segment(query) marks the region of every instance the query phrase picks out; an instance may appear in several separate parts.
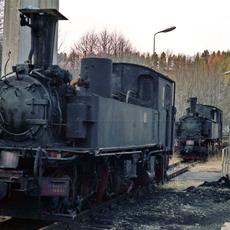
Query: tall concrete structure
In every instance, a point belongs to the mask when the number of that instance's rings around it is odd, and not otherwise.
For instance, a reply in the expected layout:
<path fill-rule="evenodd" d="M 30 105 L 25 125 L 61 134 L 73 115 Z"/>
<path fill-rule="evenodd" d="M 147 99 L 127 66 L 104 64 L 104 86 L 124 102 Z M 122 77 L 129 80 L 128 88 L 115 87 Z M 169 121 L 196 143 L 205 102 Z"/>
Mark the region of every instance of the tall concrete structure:
<path fill-rule="evenodd" d="M 2 69 L 2 75 L 4 74 L 4 70 L 8 57 L 9 52 L 11 53 L 9 61 L 6 68 L 6 73 L 12 72 L 12 66 L 16 64 L 20 64 L 25 62 L 27 60 L 31 45 L 30 38 L 30 29 L 27 27 L 20 27 L 20 14 L 18 9 L 25 8 L 41 8 L 39 9 L 46 8 L 59 9 L 59 0 L 5 0 L 4 17 L 3 43 Z M 53 59 L 54 65 L 57 61 L 57 31 L 56 33 L 56 46 L 54 50 L 54 57 Z"/>

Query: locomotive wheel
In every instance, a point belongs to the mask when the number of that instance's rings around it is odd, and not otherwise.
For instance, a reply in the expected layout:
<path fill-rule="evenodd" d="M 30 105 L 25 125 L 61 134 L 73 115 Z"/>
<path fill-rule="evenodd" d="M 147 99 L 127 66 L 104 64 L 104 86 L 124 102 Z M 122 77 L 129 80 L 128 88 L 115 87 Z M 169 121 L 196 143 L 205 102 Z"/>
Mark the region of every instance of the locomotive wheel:
<path fill-rule="evenodd" d="M 95 197 L 96 204 L 97 204 L 101 203 L 105 195 L 108 184 L 109 172 L 108 167 L 107 165 L 104 165 L 100 166 L 98 184 L 96 194 L 96 199 Z"/>
<path fill-rule="evenodd" d="M 107 194 L 110 198 L 111 197 L 114 195 L 119 194 L 123 192 L 124 192 L 123 179 L 124 179 L 121 174 L 121 173 L 118 168 L 112 172 L 109 173 L 109 176 L 107 190 Z"/>

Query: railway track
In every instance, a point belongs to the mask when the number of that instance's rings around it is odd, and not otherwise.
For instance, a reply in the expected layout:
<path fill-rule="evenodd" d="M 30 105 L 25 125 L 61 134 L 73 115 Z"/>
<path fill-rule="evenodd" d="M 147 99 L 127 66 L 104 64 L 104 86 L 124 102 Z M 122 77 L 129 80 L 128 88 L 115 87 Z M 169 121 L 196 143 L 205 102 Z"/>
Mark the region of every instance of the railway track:
<path fill-rule="evenodd" d="M 131 194 L 124 194 L 120 196 L 104 203 L 100 205 L 93 210 L 87 210 L 79 214 L 78 221 L 80 225 L 75 228 L 78 230 L 107 230 L 112 229 L 113 225 L 113 220 L 109 212 L 112 208 L 114 202 L 119 202 L 123 199 L 130 198 Z M 3 230 L 70 230 L 71 227 L 64 223 L 57 222 L 53 223 L 50 223 L 42 221 L 29 220 L 6 217 L 0 217 L 0 229 Z M 195 165 L 200 162 L 185 163 L 182 161 L 180 161 L 170 165 L 169 166 L 168 172 L 166 177 L 168 181 L 188 171 L 191 167 L 195 166 Z M 137 194 L 139 189 L 132 194 Z"/>
<path fill-rule="evenodd" d="M 177 162 L 173 164 L 169 165 L 169 168 L 167 174 L 167 180 L 173 179 L 174 178 L 188 171 L 190 171 L 188 170 L 196 165 L 196 164 L 200 163 L 199 161 L 188 163 L 182 162 L 184 161 L 180 161 L 178 162 Z"/>

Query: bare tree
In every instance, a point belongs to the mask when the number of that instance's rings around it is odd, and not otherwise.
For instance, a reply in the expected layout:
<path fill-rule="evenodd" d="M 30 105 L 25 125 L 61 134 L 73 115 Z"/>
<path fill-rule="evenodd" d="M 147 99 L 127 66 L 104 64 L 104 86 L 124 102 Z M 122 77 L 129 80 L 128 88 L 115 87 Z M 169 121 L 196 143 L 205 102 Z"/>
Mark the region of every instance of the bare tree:
<path fill-rule="evenodd" d="M 112 38 L 111 33 L 110 35 L 106 29 L 104 30 L 100 33 L 99 32 L 98 39 L 98 53 L 100 56 L 104 56 L 111 55 L 112 49 Z"/>
<path fill-rule="evenodd" d="M 130 40 L 124 39 L 126 38 L 122 35 L 117 33 L 114 33 L 111 35 L 112 39 L 112 55 L 116 57 L 120 56 L 124 56 L 125 53 L 131 53 L 132 51 L 132 46 L 130 42 L 128 41 Z"/>
<path fill-rule="evenodd" d="M 71 49 L 73 50 L 81 57 L 85 57 L 89 55 L 95 55 L 97 54 L 98 42 L 98 35 L 93 32 L 88 32 L 87 34 L 82 37 L 78 43 L 75 43 L 74 47 Z"/>
<path fill-rule="evenodd" d="M 110 33 L 106 30 L 104 30 L 97 34 L 94 32 L 89 32 L 82 36 L 78 42 L 76 42 L 66 60 L 64 55 L 59 53 L 59 62 L 63 66 L 67 66 L 71 73 L 77 73 L 80 71 L 76 69 L 80 67 L 80 59 L 84 57 L 91 56 L 109 57 L 118 61 L 124 60 L 129 58 L 132 54 L 133 50 L 131 44 L 123 35 L 115 33 Z"/>

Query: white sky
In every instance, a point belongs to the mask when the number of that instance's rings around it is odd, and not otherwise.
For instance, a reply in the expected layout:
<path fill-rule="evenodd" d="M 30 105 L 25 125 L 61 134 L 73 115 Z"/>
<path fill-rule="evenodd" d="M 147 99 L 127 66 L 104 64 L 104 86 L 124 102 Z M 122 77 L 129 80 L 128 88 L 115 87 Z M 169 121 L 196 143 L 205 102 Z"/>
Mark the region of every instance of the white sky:
<path fill-rule="evenodd" d="M 202 52 L 205 48 L 211 51 L 224 50 L 230 50 L 230 0 L 60 0 L 59 11 L 69 19 L 69 21 L 62 21 L 59 25 L 60 33 L 59 42 L 63 43 L 61 49 L 67 50 L 86 33 L 90 31 L 98 32 L 104 29 L 111 31 L 116 31 L 122 33 L 132 44 L 136 49 L 142 52 L 148 52 L 152 53 L 153 45 L 153 34 L 158 31 L 166 28 L 170 26 L 177 26 L 176 30 L 168 33 L 164 33 L 156 35 L 156 52 L 169 51 L 177 54 L 182 53 L 188 55 L 193 55 L 198 52 Z"/>

